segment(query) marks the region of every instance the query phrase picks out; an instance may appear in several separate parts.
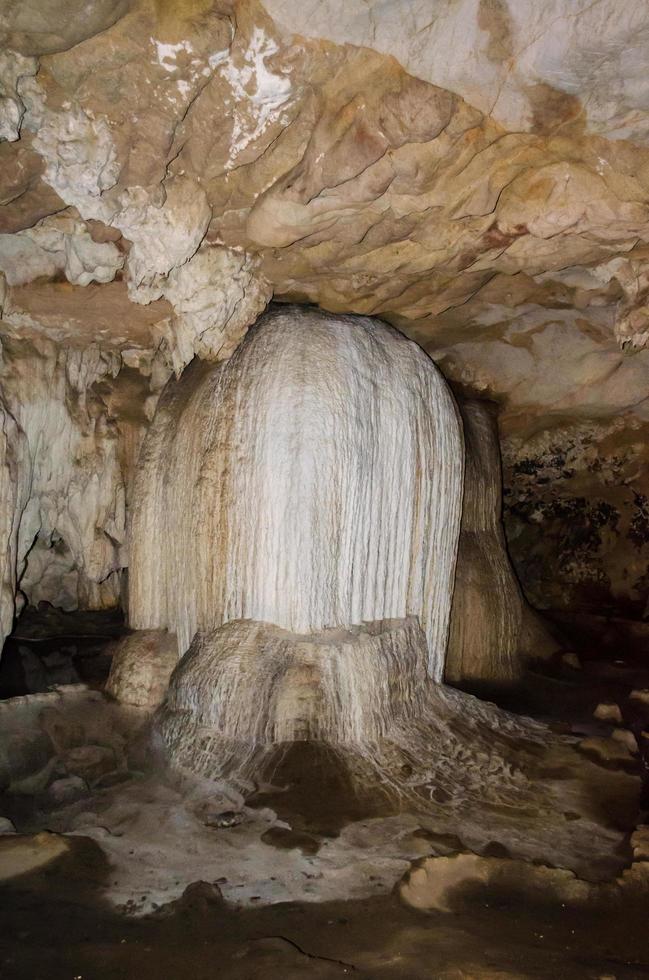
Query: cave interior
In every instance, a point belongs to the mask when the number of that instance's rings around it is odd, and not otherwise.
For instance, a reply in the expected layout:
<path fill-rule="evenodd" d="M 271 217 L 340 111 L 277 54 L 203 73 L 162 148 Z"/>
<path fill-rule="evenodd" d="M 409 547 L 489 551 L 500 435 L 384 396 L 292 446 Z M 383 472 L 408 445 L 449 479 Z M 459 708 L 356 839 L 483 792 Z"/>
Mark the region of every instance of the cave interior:
<path fill-rule="evenodd" d="M 649 975 L 649 89 L 649 8 L 640 0 L 320 0 L 0 0 L 0 974 L 8 980 L 334 978 L 353 974 L 368 980 L 638 980 Z"/>

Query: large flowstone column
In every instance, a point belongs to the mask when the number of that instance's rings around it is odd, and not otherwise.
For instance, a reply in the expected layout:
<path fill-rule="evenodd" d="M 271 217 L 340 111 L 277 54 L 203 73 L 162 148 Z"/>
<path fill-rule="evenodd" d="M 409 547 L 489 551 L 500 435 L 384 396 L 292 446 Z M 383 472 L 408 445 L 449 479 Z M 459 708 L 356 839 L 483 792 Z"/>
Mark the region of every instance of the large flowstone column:
<path fill-rule="evenodd" d="M 180 655 L 187 650 L 194 634 L 240 618 L 265 622 L 299 633 L 417 615 L 427 639 L 429 677 L 440 681 L 444 666 L 462 502 L 463 454 L 461 427 L 455 403 L 439 371 L 420 348 L 380 321 L 289 308 L 263 316 L 228 363 L 217 366 L 195 365 L 164 394 L 144 447 L 134 493 L 130 570 L 130 622 L 137 629 L 165 628 L 177 634 Z"/>

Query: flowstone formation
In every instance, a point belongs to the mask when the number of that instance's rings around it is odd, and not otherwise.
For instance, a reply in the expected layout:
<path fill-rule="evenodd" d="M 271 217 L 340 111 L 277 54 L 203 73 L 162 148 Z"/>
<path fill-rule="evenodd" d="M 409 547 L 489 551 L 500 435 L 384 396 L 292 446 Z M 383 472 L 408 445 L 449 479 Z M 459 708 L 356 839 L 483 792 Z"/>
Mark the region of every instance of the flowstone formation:
<path fill-rule="evenodd" d="M 486 403 L 475 400 L 460 400 L 466 455 L 462 519 L 455 579 L 449 643 L 444 676 L 451 683 L 483 682 L 487 684 L 511 683 L 518 679 L 526 661 L 546 656 L 558 647 L 542 621 L 524 597 L 509 560 L 502 522 L 502 477 L 496 418 L 492 408 Z"/>
<path fill-rule="evenodd" d="M 549 842 L 570 866 L 581 866 L 584 826 L 606 856 L 616 838 L 590 814 L 577 830 L 562 812 L 584 811 L 584 787 L 593 772 L 566 788 L 552 774 L 583 766 L 569 744 L 528 719 L 519 719 L 441 684 L 445 664 L 460 526 L 464 451 L 459 412 L 442 376 L 422 351 L 382 322 L 292 308 L 275 310 L 260 319 L 229 362 L 218 366 L 194 365 L 167 386 L 144 444 L 135 485 L 131 533 L 130 618 L 136 629 L 177 632 L 180 659 L 153 725 L 174 771 L 225 786 L 245 799 L 260 786 L 282 785 L 289 763 L 304 773 L 299 753 L 315 747 L 338 773 L 354 806 L 369 814 L 408 812 L 470 838 L 508 839 L 521 812 L 528 815 L 525 841 L 516 840 L 517 854 L 537 858 L 548 853 Z M 479 610 L 484 640 L 464 646 L 476 672 L 503 679 L 522 630 L 522 600 L 509 569 L 513 609 Z M 507 556 L 497 530 L 493 431 L 489 428 L 473 451 L 473 494 L 481 496 L 479 473 L 486 445 L 485 499 L 468 512 L 465 527 L 503 569 Z M 469 424 L 478 430 L 486 418 L 478 409 L 468 409 Z M 489 587 L 490 565 L 483 562 L 477 575 Z M 505 636 L 505 668 L 493 653 Z M 465 548 L 464 561 L 469 567 L 475 556 Z"/>
<path fill-rule="evenodd" d="M 184 777 L 208 779 L 246 797 L 263 785 L 281 791 L 291 767 L 312 765 L 326 780 L 333 769 L 346 796 L 341 805 L 366 816 L 410 813 L 442 833 L 451 831 L 480 850 L 486 840 L 501 841 L 523 858 L 552 860 L 586 871 L 585 827 L 599 851 L 594 874 L 607 873 L 618 836 L 588 812 L 589 785 L 598 782 L 594 768 L 566 787 L 554 773 L 577 775 L 584 767 L 570 747 L 541 724 L 506 713 L 471 696 L 434 682 L 428 675 L 426 639 L 415 616 L 299 635 L 266 623 L 238 620 L 208 632 L 199 632 L 172 676 L 166 699 L 156 718 L 156 727 L 173 769 Z M 585 818 L 577 828 L 563 813 L 585 810 Z M 523 839 L 514 827 L 524 817 L 526 829 Z M 320 747 L 313 757 L 304 750 L 310 745 Z"/>
<path fill-rule="evenodd" d="M 421 349 L 375 319 L 334 317 L 293 308 L 263 317 L 224 367 L 194 366 L 166 390 L 144 444 L 134 488 L 129 587 L 131 625 L 137 629 L 167 629 L 177 634 L 181 655 L 196 633 L 238 618 L 269 622 L 298 634 L 416 614 L 427 638 L 429 677 L 442 679 L 461 512 L 463 465 L 461 426 L 455 403 L 441 375 Z"/>
<path fill-rule="evenodd" d="M 351 0 L 296 6 L 292 0 L 160 0 L 7 2 L 0 8 L 0 253 L 1 333 L 30 330 L 66 347 L 114 352 L 116 368 L 182 372 L 195 356 L 214 362 L 228 358 L 270 300 L 313 303 L 329 311 L 381 316 L 422 346 L 464 392 L 496 400 L 512 505 L 506 511 L 511 551 L 527 597 L 536 605 L 643 615 L 648 538 L 645 531 L 649 290 L 649 94 L 644 43 L 649 31 L 648 5 L 632 0 L 559 0 L 546 5 L 524 0 L 455 0 L 451 3 Z M 555 493 L 519 478 L 518 466 L 546 469 L 566 457 Z M 590 467 L 591 446 L 607 456 L 601 473 Z M 599 534 L 575 533 L 592 517 L 601 524 Z M 617 462 L 618 434 L 634 458 Z M 539 513 L 555 524 L 550 534 L 539 532 Z"/>

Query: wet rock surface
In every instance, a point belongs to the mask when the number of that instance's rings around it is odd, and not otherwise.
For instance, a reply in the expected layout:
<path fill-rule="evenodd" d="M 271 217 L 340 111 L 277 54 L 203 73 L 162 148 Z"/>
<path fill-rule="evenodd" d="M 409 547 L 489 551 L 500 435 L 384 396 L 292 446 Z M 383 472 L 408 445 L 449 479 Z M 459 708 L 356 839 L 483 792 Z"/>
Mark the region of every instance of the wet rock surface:
<path fill-rule="evenodd" d="M 597 878 L 517 860 L 516 821 L 501 839 L 453 833 L 452 825 L 425 825 L 404 813 L 389 815 L 380 796 L 358 800 L 345 776 L 317 746 L 297 743 L 276 768 L 272 780 L 258 786 L 247 800 L 198 784 L 175 788 L 153 773 L 126 772 L 126 780 L 49 810 L 41 817 L 26 796 L 4 795 L 1 806 L 20 832 L 3 866 L 12 870 L 2 885 L 0 952 L 4 969 L 19 979 L 47 970 L 48 979 L 86 974 L 106 978 L 123 969 L 146 976 L 211 976 L 216 955 L 221 976 L 241 980 L 266 975 L 306 976 L 429 977 L 546 977 L 554 970 L 567 979 L 607 975 L 633 980 L 649 968 L 643 927 L 648 883 L 643 824 L 637 828 L 637 779 L 597 765 L 601 778 L 581 806 L 620 828 L 618 857 Z M 120 708 L 90 691 L 90 701 L 57 694 L 57 714 L 47 705 L 47 726 L 63 749 L 84 730 L 84 739 L 115 730 L 128 741 L 142 723 L 138 711 L 118 723 Z M 548 665 L 545 711 L 576 728 L 597 725 L 602 734 L 615 728 L 612 722 L 592 718 L 598 699 L 598 674 L 587 660 L 581 673 L 564 666 L 560 698 Z M 419 888 L 418 912 L 389 892 L 400 879 L 413 889 L 420 869 L 441 867 L 442 860 L 462 873 L 433 876 L 436 899 L 431 903 L 429 884 Z M 563 818 L 593 844 L 575 797 Z M 627 692 L 644 686 L 639 673 L 627 668 L 623 682 Z M 327 900 L 334 882 L 339 894 L 358 894 L 354 900 Z M 516 817 L 520 834 L 529 834 L 529 814 Z M 65 836 L 38 836 L 43 823 Z M 534 690 L 541 701 L 544 688 L 536 676 Z M 538 779 L 557 778 L 559 772 L 543 773 L 542 763 Z M 616 894 L 615 915 L 604 900 Z M 430 912 L 434 904 L 454 912 Z M 52 773 L 49 789 L 62 779 Z"/>

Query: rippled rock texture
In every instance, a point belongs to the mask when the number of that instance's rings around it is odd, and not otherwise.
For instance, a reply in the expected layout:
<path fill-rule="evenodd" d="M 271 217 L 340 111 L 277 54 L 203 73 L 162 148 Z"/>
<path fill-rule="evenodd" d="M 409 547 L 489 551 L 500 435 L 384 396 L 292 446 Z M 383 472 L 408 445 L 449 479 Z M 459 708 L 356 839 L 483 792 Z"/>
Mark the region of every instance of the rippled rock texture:
<path fill-rule="evenodd" d="M 0 269 L 5 279 L 1 333 L 32 332 L 81 351 L 95 344 L 124 370 L 142 372 L 145 379 L 118 408 L 131 415 L 149 396 L 148 417 L 170 370 L 179 375 L 195 355 L 212 362 L 228 358 L 269 300 L 313 302 L 332 312 L 380 315 L 421 344 L 463 392 L 498 402 L 508 488 L 519 507 L 507 506 L 511 551 L 532 600 L 565 566 L 566 537 L 560 529 L 543 537 L 534 515 L 549 502 L 519 480 L 518 465 L 531 458 L 546 466 L 544 445 L 570 455 L 592 425 L 607 467 L 615 462 L 605 432 L 618 431 L 627 442 L 647 424 L 649 181 L 646 63 L 647 11 L 642 3 L 553 3 L 464 0 L 452 4 L 329 2 L 297 8 L 282 1 L 129 0 L 67 5 L 51 0 L 46 4 L 6 2 L 0 16 Z M 647 494 L 644 454 L 625 470 L 626 499 L 612 502 L 585 450 L 576 462 L 581 486 L 558 487 L 554 510 L 575 497 L 580 514 L 594 514 L 606 533 L 588 550 L 597 570 L 581 571 L 579 554 L 549 602 L 584 605 L 584 575 L 597 575 L 597 600 L 639 611 L 645 544 L 635 545 Z M 619 511 L 619 522 L 601 512 L 603 501 Z M 524 443 L 532 436 L 540 445 L 530 455 Z"/>
<path fill-rule="evenodd" d="M 642 3 L 545 3 L 469 0 L 448 4 L 324 3 L 294 10 L 282 0 L 228 2 L 144 0 L 85 4 L 82 17 L 53 0 L 46 4 L 6 2 L 0 15 L 0 250 L 2 334 L 35 335 L 80 351 L 94 345 L 120 369 L 143 373 L 118 411 L 133 415 L 148 398 L 147 417 L 170 370 L 179 375 L 195 354 L 206 360 L 227 359 L 270 299 L 313 302 L 330 311 L 379 315 L 419 342 L 463 392 L 498 402 L 504 451 L 510 548 L 530 599 L 551 585 L 550 604 L 581 608 L 598 602 L 640 616 L 647 550 L 643 501 L 649 496 L 643 450 L 622 466 L 625 490 L 613 501 L 608 478 L 589 465 L 590 445 L 606 453 L 610 433 L 628 445 L 646 426 L 649 165 L 646 66 L 647 11 Z M 548 495 L 526 485 L 524 467 L 548 468 L 548 449 L 580 477 Z M 598 542 L 575 542 L 565 521 L 578 525 L 594 516 L 601 531 Z M 552 511 L 553 530 L 543 535 L 537 515 Z"/>
<path fill-rule="evenodd" d="M 231 360 L 219 367 L 198 364 L 166 389 L 144 443 L 134 488 L 129 589 L 131 626 L 141 629 L 168 629 L 177 634 L 180 654 L 187 649 L 197 629 L 211 629 L 236 618 L 270 622 L 299 634 L 415 614 L 427 636 L 429 675 L 439 681 L 443 674 L 462 503 L 463 445 L 460 419 L 452 395 L 433 363 L 418 347 L 381 322 L 289 308 L 265 315 L 248 335 Z"/>

